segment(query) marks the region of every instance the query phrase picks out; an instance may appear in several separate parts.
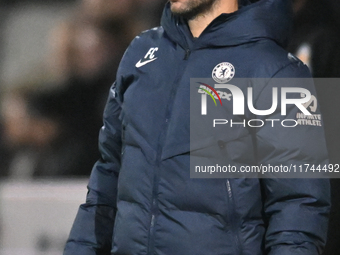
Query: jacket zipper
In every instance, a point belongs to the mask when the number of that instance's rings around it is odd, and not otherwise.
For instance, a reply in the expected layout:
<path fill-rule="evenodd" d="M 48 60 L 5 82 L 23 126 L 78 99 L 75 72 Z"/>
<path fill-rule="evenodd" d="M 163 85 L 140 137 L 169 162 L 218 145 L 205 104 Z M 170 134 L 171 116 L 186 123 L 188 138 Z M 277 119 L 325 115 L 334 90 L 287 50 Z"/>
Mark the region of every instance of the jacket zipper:
<path fill-rule="evenodd" d="M 188 60 L 189 56 L 190 56 L 191 52 L 190 48 L 185 35 L 183 31 L 178 27 L 178 23 L 177 25 L 177 29 L 183 40 L 183 44 L 184 44 L 182 47 L 184 46 L 185 53 L 184 60 Z"/>
<path fill-rule="evenodd" d="M 154 231 L 156 216 L 156 211 L 158 206 L 156 200 L 156 196 L 157 195 L 153 194 L 152 204 L 151 213 L 150 223 L 148 237 L 148 250 L 147 254 L 153 254 L 154 250 L 154 237 L 155 231 Z M 156 186 L 156 184 L 153 185 Z"/>
<path fill-rule="evenodd" d="M 188 60 L 189 56 L 190 56 L 191 52 L 189 48 L 186 48 L 185 51 L 185 55 L 184 60 Z"/>
<path fill-rule="evenodd" d="M 173 106 L 173 98 L 175 97 L 176 93 L 177 86 L 176 85 L 184 73 L 180 71 L 173 83 L 174 85 L 171 92 L 167 107 L 163 132 L 160 136 L 159 140 L 159 144 L 157 152 L 157 160 L 154 175 L 151 210 L 149 230 L 148 237 L 148 242 L 147 255 L 153 255 L 154 253 L 155 224 L 157 220 L 158 208 L 158 200 L 157 202 L 158 191 L 159 175 L 161 159 L 162 151 L 162 146 L 164 143 L 165 138 L 167 133 L 169 120 L 171 115 L 170 113 Z M 184 60 L 188 60 L 191 52 L 188 46 L 185 50 L 185 56 Z M 182 71 L 183 69 L 178 68 Z"/>
<path fill-rule="evenodd" d="M 231 180 L 227 179 L 226 184 L 228 195 L 230 209 L 228 211 L 229 220 L 232 232 L 235 234 L 236 244 L 236 254 L 242 254 L 242 249 L 238 231 L 238 226 L 236 225 L 238 221 L 237 221 L 233 219 L 235 210 L 235 206 L 232 189 L 231 186 L 230 181 Z"/>

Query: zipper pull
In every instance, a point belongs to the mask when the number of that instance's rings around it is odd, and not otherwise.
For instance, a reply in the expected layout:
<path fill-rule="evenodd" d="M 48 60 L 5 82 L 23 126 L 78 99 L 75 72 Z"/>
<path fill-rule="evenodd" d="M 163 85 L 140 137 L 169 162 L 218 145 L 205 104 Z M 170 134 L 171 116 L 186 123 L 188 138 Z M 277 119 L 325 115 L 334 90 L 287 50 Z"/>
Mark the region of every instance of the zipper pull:
<path fill-rule="evenodd" d="M 185 51 L 185 55 L 184 60 L 187 60 L 189 57 L 191 52 L 190 49 L 186 49 Z"/>

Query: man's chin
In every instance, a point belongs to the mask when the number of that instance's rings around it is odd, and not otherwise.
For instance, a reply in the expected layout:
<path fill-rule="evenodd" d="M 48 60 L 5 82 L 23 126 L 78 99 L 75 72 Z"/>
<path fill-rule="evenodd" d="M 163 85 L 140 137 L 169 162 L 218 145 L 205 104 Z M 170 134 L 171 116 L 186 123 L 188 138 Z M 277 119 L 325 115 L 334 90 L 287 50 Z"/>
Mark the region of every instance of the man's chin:
<path fill-rule="evenodd" d="M 180 5 L 182 5 L 181 3 L 176 1 L 177 2 L 172 2 L 171 0 L 171 11 L 175 14 L 180 15 L 183 11 L 183 7 Z"/>
<path fill-rule="evenodd" d="M 175 3 L 171 3 L 171 11 L 174 15 L 179 16 L 180 16 L 186 19 L 190 19 L 194 17 L 192 16 L 196 16 L 194 15 L 189 11 L 183 7 L 183 4 L 176 2 Z"/>

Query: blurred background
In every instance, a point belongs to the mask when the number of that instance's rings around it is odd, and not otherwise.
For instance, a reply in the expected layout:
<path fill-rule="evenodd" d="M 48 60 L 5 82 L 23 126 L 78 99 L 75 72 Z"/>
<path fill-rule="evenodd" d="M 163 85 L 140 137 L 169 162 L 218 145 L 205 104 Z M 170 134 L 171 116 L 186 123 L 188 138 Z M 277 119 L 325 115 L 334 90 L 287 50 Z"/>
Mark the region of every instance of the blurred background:
<path fill-rule="evenodd" d="M 130 41 L 142 31 L 159 25 L 161 13 L 166 0 L 0 0 L 0 255 L 19 255 L 61 254 L 79 204 L 85 200 L 87 180 L 93 164 L 99 157 L 97 149 L 97 136 L 102 123 L 102 113 L 108 91 L 115 78 L 116 69 L 123 54 Z M 286 48 L 296 55 L 309 66 L 315 78 L 340 78 L 340 2 L 336 0 L 293 0 L 294 16 L 291 40 Z M 328 87 L 316 83 L 319 103 L 322 108 L 328 149 L 332 163 L 340 164 L 340 119 L 337 114 L 340 109 L 340 101 L 338 97 L 340 90 L 340 84 L 335 79 Z M 333 204 L 326 255 L 340 254 L 340 203 L 340 180 L 332 179 Z"/>

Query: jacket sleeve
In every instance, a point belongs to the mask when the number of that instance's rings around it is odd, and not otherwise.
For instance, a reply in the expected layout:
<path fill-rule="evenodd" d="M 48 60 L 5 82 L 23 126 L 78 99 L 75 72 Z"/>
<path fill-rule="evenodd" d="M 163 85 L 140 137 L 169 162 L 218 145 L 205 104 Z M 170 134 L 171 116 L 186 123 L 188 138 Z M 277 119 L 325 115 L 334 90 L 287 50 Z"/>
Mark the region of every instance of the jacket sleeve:
<path fill-rule="evenodd" d="M 115 83 L 110 90 L 108 100 L 104 112 L 104 124 L 99 133 L 99 148 L 101 155 L 101 159 L 97 161 L 92 170 L 89 182 L 86 203 L 81 205 L 79 209 L 66 244 L 64 255 L 109 255 L 110 254 L 112 240 L 114 220 L 116 209 L 117 183 L 120 166 L 121 142 L 121 124 L 119 118 L 121 110 L 120 104 L 116 97 Z"/>
<path fill-rule="evenodd" d="M 330 207 L 330 190 L 328 178 L 285 178 L 262 178 L 261 182 L 264 195 L 264 213 L 268 224 L 265 239 L 265 249 L 267 255 L 317 255 L 321 254 L 326 242 L 326 237 Z M 323 127 L 315 125 L 298 125 L 294 128 L 282 127 L 277 121 L 275 127 L 268 127 L 257 130 L 256 139 L 257 156 L 259 164 L 275 166 L 297 166 L 305 164 L 323 165 L 328 163 Z M 288 77 L 299 78 L 309 78 L 309 70 L 299 61 L 288 65 L 280 70 L 269 83 L 268 87 L 281 87 L 276 85 L 275 78 L 284 78 L 290 82 L 284 86 L 295 87 L 305 87 L 315 96 L 315 90 L 312 82 L 301 85 L 298 79 L 287 79 Z M 286 119 L 296 119 L 299 109 L 292 105 L 287 107 L 287 116 L 281 116 L 280 107 L 268 118 L 281 120 Z M 270 92 L 260 92 L 257 101 L 258 109 L 269 109 L 268 102 L 271 97 Z M 314 114 L 319 114 L 318 110 Z"/>

